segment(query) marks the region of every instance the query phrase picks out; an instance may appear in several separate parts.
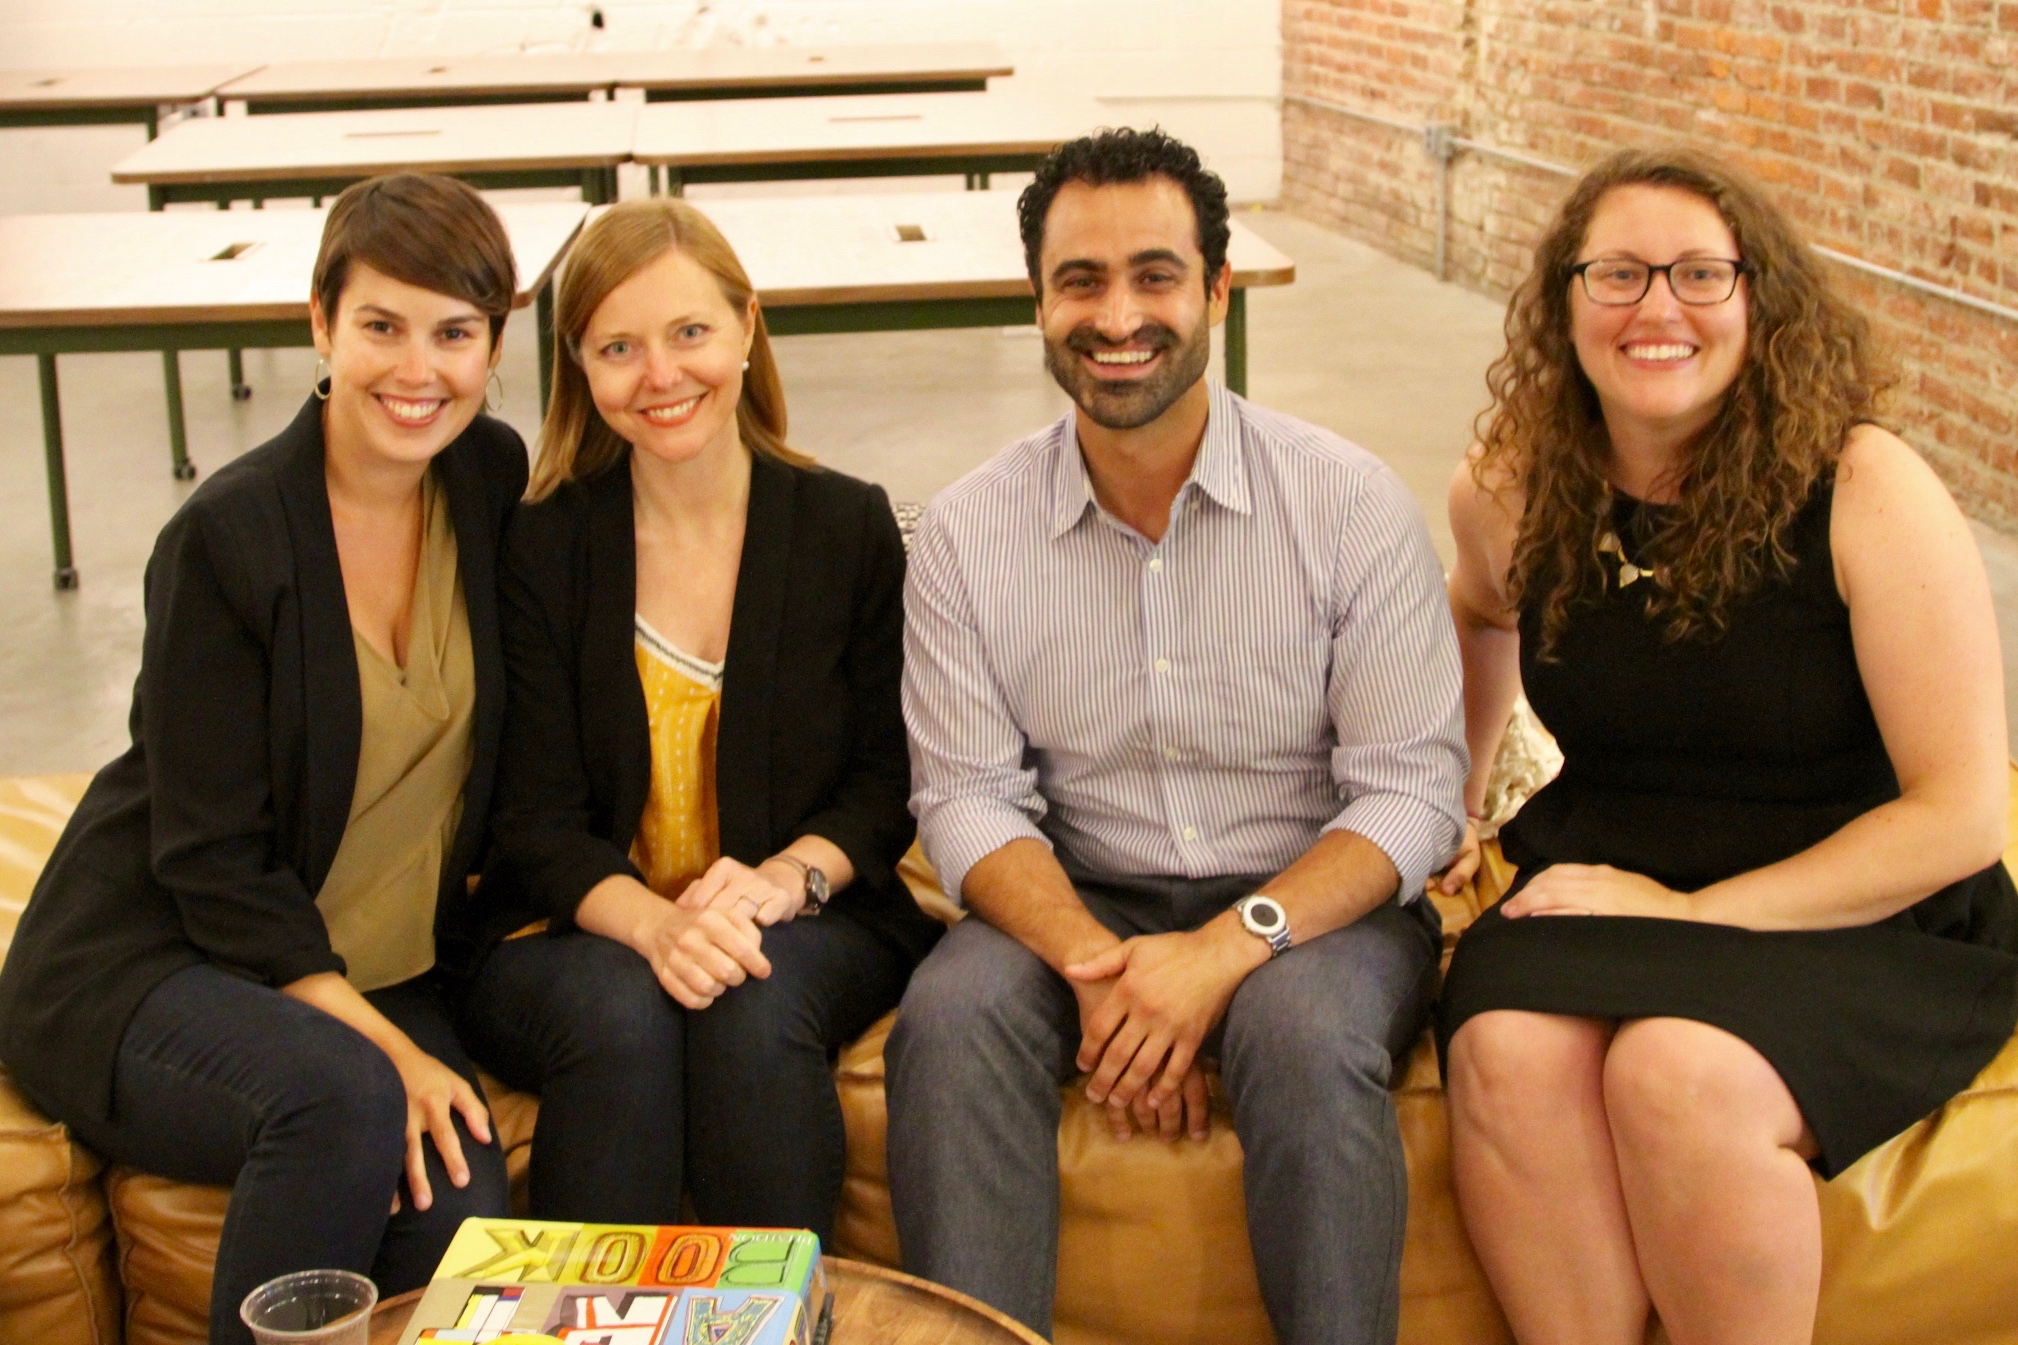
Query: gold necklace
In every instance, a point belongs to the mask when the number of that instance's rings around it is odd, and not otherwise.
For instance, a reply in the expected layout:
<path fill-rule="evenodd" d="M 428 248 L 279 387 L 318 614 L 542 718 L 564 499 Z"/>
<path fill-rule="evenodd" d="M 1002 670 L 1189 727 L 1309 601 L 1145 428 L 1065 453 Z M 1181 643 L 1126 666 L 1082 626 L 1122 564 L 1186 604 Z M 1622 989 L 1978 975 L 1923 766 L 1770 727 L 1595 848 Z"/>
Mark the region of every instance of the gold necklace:
<path fill-rule="evenodd" d="M 1630 586 L 1642 578 L 1648 578 L 1660 583 L 1660 575 L 1656 568 L 1642 567 L 1634 563 L 1627 557 L 1618 534 L 1614 531 L 1608 531 L 1599 541 L 1597 549 L 1600 555 L 1609 554 L 1615 555 L 1618 560 L 1617 578 L 1619 587 L 1623 589 Z"/>

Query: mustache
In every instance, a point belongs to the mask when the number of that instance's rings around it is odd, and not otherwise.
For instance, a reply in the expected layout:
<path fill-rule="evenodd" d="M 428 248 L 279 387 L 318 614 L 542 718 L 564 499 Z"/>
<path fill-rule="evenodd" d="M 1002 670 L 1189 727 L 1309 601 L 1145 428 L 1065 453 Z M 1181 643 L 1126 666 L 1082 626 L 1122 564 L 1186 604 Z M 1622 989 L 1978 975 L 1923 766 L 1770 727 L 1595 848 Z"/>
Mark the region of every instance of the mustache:
<path fill-rule="evenodd" d="M 1180 344 L 1180 337 L 1174 330 L 1160 323 L 1146 322 L 1127 338 L 1117 341 L 1106 338 L 1089 324 L 1080 325 L 1065 337 L 1063 344 L 1077 354 L 1086 354 L 1102 350 L 1113 350 L 1139 343 L 1147 344 L 1153 351 L 1167 349 Z"/>

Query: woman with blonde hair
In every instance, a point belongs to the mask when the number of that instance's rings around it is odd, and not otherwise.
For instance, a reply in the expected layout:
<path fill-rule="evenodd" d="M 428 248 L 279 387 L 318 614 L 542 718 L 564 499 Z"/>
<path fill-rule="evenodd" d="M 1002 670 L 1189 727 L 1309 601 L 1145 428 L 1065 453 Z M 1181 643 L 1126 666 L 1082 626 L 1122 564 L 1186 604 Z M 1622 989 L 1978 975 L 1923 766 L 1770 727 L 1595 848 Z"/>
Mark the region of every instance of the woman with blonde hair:
<path fill-rule="evenodd" d="M 911 839 L 908 758 L 900 708 L 903 542 L 882 489 L 816 466 L 787 446 L 783 392 L 754 289 L 731 248 L 701 211 L 677 198 L 621 203 L 594 221 L 573 248 L 558 288 L 554 390 L 528 495 L 507 535 L 500 582 L 509 690 L 495 841 L 476 900 L 482 956 L 461 1019 L 478 1059 L 543 1099 L 530 1172 L 534 1216 L 612 1222 L 678 1222 L 683 1185 L 707 1223 L 831 1229 L 846 1156 L 830 1056 L 890 1009 L 937 932 L 894 872 Z"/>
<path fill-rule="evenodd" d="M 1882 384 L 1864 321 L 1831 292 L 1817 259 L 1760 191 L 1712 159 L 1685 151 L 1624 151 L 1582 179 L 1538 244 L 1533 269 L 1513 300 L 1481 437 L 1449 491 L 1458 556 L 1449 585 L 1466 668 L 1473 810 L 1519 687 L 1559 741 L 1566 764 L 1500 833 L 1517 880 L 1459 942 L 1440 1003 L 1459 1198 L 1484 1267 L 1522 1342 L 1639 1344 L 1652 1309 L 1677 1345 L 1805 1345 L 1814 1331 L 1822 1242 L 1812 1169 L 1830 1177 L 1970 1083 L 2018 1022 L 2018 900 L 2003 866 L 2007 765 L 1998 639 L 1985 575 L 1965 520 L 1925 462 L 1872 418 Z M 1478 864 L 1472 836 L 1444 883 L 1460 884 Z"/>

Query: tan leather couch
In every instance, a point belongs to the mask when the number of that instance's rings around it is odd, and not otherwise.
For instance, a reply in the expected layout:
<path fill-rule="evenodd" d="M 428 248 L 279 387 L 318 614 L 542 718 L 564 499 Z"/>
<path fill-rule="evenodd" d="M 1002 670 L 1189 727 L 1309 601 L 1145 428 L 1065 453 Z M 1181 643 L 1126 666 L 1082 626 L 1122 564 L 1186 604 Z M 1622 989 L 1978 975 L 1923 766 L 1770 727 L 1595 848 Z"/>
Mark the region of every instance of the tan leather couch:
<path fill-rule="evenodd" d="M 1828 1345 L 2018 1345 L 2018 1065 L 2016 1042 L 1962 1096 L 1821 1187 L 1827 1266 L 1816 1341 Z M 30 1107 L 0 1074 L 0 1342 L 46 1345 L 194 1345 L 201 1341 L 211 1260 L 229 1192 L 178 1184 L 103 1163 Z M 1067 1088 L 1060 1137 L 1062 1220 L 1056 1338 L 1064 1345 L 1209 1345 L 1271 1341 L 1247 1248 L 1238 1143 L 1223 1112 L 1209 1142 L 1115 1141 L 1076 1088 Z M 1404 1345 L 1498 1345 L 1511 1339 L 1458 1220 L 1450 1179 L 1447 1129 L 1433 1050 L 1426 1039 L 1416 1047 L 1395 1089 L 1410 1170 L 1410 1216 L 1402 1272 Z M 851 1152 L 836 1240 L 844 1253 L 893 1265 L 898 1257 L 885 1182 L 881 1048 L 887 1020 L 844 1053 L 837 1069 Z M 86 777 L 0 780 L 0 940 L 11 935 L 13 921 Z M 521 1180 L 537 1101 L 492 1085 L 489 1091 L 513 1171 Z M 1474 894 L 1442 904 L 1449 943 L 1508 875 L 1497 861 Z M 921 866 L 907 870 L 928 906 L 944 907 Z"/>

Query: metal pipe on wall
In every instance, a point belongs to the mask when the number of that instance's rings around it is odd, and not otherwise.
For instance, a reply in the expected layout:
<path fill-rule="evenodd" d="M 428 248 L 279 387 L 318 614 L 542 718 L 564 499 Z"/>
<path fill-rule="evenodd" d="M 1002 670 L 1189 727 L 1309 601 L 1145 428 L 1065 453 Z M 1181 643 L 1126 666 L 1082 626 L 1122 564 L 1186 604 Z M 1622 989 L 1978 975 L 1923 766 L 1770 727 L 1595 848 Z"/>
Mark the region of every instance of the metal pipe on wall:
<path fill-rule="evenodd" d="M 1413 124 L 1305 95 L 1285 94 L 1283 99 L 1418 136 L 1426 150 L 1437 162 L 1436 201 L 1437 223 L 1434 246 L 1435 272 L 1439 280 L 1447 279 L 1450 208 L 1449 165 L 1459 151 L 1495 158 L 1558 176 L 1578 177 L 1581 170 L 1506 148 L 1458 136 L 1450 124 Z M 1814 251 L 1832 261 L 1926 295 L 2012 322 L 2018 322 L 2018 308 L 2007 306 L 1830 248 L 1811 244 Z"/>

